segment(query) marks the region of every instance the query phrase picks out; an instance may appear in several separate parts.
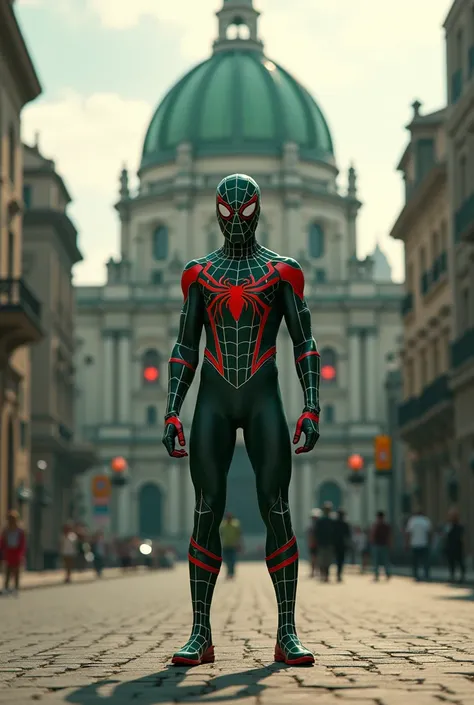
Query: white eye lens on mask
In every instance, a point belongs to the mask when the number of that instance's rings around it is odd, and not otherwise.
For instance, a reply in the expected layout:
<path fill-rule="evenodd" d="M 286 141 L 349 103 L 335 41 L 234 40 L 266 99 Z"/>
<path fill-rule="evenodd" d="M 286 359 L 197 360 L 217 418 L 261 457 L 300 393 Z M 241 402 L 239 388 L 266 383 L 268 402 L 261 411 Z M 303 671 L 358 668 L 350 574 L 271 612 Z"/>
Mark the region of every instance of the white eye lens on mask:
<path fill-rule="evenodd" d="M 243 210 L 242 215 L 244 217 L 249 217 L 255 212 L 256 206 L 257 204 L 254 202 L 248 206 Z"/>
<path fill-rule="evenodd" d="M 226 218 L 230 217 L 231 213 L 229 209 L 225 206 L 223 204 L 219 203 L 218 206 L 219 211 L 222 216 Z"/>

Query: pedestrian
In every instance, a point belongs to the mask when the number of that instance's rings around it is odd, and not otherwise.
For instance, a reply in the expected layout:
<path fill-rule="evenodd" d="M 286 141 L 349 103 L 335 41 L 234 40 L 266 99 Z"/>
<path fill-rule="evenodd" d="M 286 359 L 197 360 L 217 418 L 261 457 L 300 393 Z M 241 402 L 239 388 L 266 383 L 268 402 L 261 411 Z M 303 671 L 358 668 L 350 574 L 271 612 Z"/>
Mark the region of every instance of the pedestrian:
<path fill-rule="evenodd" d="M 460 576 L 460 582 L 464 582 L 465 576 L 464 542 L 465 528 L 460 522 L 459 514 L 457 510 L 451 510 L 448 517 L 448 522 L 445 531 L 445 549 L 450 575 L 450 581 L 454 583 L 457 569 L 459 566 Z"/>
<path fill-rule="evenodd" d="M 72 572 L 74 568 L 78 551 L 77 546 L 77 536 L 74 530 L 74 526 L 71 521 L 64 525 L 60 542 L 60 551 L 65 572 L 64 581 L 66 583 L 70 583 Z"/>
<path fill-rule="evenodd" d="M 321 518 L 317 521 L 316 530 L 316 538 L 318 549 L 318 559 L 320 571 L 320 576 L 321 582 L 329 583 L 329 575 L 330 569 L 334 556 L 334 522 L 331 517 L 332 507 L 332 502 L 326 502 L 323 506 L 322 514 Z"/>
<path fill-rule="evenodd" d="M 416 581 L 420 581 L 419 572 L 421 566 L 423 569 L 425 580 L 428 581 L 430 577 L 430 550 L 432 534 L 432 524 L 430 520 L 424 513 L 421 508 L 408 520 L 405 531 L 407 545 L 411 551 L 412 556 L 413 576 Z"/>
<path fill-rule="evenodd" d="M 98 530 L 92 538 L 91 546 L 91 550 L 93 555 L 93 559 L 94 567 L 97 577 L 101 578 L 105 562 L 106 552 L 106 545 L 103 532 Z"/>
<path fill-rule="evenodd" d="M 233 579 L 235 575 L 235 569 L 238 553 L 241 549 L 241 528 L 239 520 L 234 517 L 231 513 L 227 513 L 221 525 L 220 531 L 222 544 L 222 558 L 227 570 L 227 579 Z"/>
<path fill-rule="evenodd" d="M 318 563 L 317 558 L 318 551 L 317 536 L 317 523 L 322 514 L 321 510 L 318 508 L 311 510 L 310 523 L 307 534 L 308 549 L 310 560 L 310 578 L 315 577 Z"/>
<path fill-rule="evenodd" d="M 341 583 L 345 561 L 346 551 L 350 548 L 351 540 L 351 530 L 349 525 L 345 518 L 345 513 L 343 509 L 339 509 L 334 520 L 333 530 L 334 552 L 337 569 L 337 581 Z"/>
<path fill-rule="evenodd" d="M 385 519 L 385 513 L 382 511 L 377 511 L 376 520 L 372 528 L 371 535 L 371 542 L 374 572 L 374 580 L 378 582 L 379 578 L 380 567 L 383 566 L 387 580 L 391 577 L 390 553 L 391 541 L 391 528 Z"/>
<path fill-rule="evenodd" d="M 4 581 L 4 588 L 3 593 L 7 595 L 10 591 L 10 581 L 13 580 L 14 588 L 13 586 L 12 594 L 18 595 L 20 583 L 20 569 L 26 553 L 26 536 L 24 530 L 20 527 L 19 515 L 16 510 L 10 510 L 7 515 L 7 524 L 0 537 L 0 549 L 5 566 Z"/>

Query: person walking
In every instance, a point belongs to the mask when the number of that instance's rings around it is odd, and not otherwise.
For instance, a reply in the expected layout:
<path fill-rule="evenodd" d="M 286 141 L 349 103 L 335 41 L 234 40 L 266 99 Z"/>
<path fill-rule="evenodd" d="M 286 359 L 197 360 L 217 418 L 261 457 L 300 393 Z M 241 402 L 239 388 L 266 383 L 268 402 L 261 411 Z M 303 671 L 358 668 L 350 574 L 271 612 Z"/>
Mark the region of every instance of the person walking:
<path fill-rule="evenodd" d="M 235 567 L 238 553 L 241 548 L 241 529 L 239 520 L 234 517 L 231 513 L 227 513 L 221 525 L 222 557 L 227 570 L 227 579 L 233 579 L 235 576 Z"/>
<path fill-rule="evenodd" d="M 76 561 L 77 551 L 77 536 L 74 530 L 74 526 L 70 521 L 64 525 L 60 543 L 60 551 L 65 572 L 64 581 L 66 583 L 70 583 L 73 569 Z"/>
<path fill-rule="evenodd" d="M 337 581 L 341 583 L 345 560 L 346 552 L 350 546 L 351 540 L 351 530 L 349 525 L 345 518 L 345 513 L 343 509 L 339 509 L 333 526 L 334 553 L 337 569 Z"/>
<path fill-rule="evenodd" d="M 445 549 L 450 575 L 450 581 L 454 583 L 457 569 L 459 566 L 460 576 L 460 582 L 464 582 L 465 576 L 464 542 L 465 528 L 460 522 L 459 514 L 457 510 L 451 510 L 448 519 L 448 523 L 445 530 Z"/>
<path fill-rule="evenodd" d="M 421 566 L 423 568 L 424 576 L 427 582 L 430 578 L 430 551 L 432 531 L 432 524 L 421 508 L 408 520 L 405 531 L 407 544 L 411 552 L 412 556 L 413 576 L 416 581 L 420 581 L 419 572 Z"/>
<path fill-rule="evenodd" d="M 317 567 L 317 555 L 318 551 L 316 531 L 317 533 L 317 522 L 322 513 L 320 509 L 316 508 L 311 511 L 310 522 L 307 534 L 308 549 L 310 564 L 310 578 L 315 578 Z"/>
<path fill-rule="evenodd" d="M 91 549 L 93 556 L 94 567 L 97 577 L 102 577 L 102 574 L 105 563 L 106 553 L 106 545 L 103 532 L 101 531 L 97 531 L 92 540 Z"/>
<path fill-rule="evenodd" d="M 374 580 L 378 582 L 379 578 L 380 568 L 383 566 L 387 580 L 391 577 L 390 553 L 391 541 L 391 528 L 385 519 L 385 513 L 382 511 L 377 511 L 376 520 L 372 528 L 371 535 L 371 541 L 374 572 Z"/>
<path fill-rule="evenodd" d="M 26 536 L 24 530 L 20 527 L 19 516 L 17 510 L 10 510 L 7 515 L 7 524 L 0 538 L 0 551 L 5 564 L 4 585 L 3 593 L 7 595 L 10 591 L 10 581 L 13 580 L 14 587 L 11 593 L 18 595 L 20 583 L 20 569 L 26 553 Z"/>
<path fill-rule="evenodd" d="M 316 530 L 316 538 L 318 549 L 318 556 L 321 582 L 328 583 L 330 568 L 334 558 L 334 521 L 331 517 L 332 507 L 332 502 L 326 502 L 323 506 L 322 514 L 321 518 L 317 521 Z"/>

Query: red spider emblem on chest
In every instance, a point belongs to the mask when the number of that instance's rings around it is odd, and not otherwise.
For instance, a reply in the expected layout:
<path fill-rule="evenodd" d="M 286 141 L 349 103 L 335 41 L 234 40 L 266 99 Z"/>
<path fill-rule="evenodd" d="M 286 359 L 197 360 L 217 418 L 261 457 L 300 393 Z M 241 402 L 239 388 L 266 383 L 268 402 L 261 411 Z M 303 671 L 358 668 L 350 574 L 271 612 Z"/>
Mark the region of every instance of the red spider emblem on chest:
<path fill-rule="evenodd" d="M 199 282 L 206 290 L 214 294 L 207 306 L 207 310 L 214 339 L 216 355 L 215 357 L 207 347 L 204 354 L 222 376 L 226 375 L 224 360 L 218 333 L 216 319 L 218 315 L 222 319 L 224 306 L 228 309 L 235 322 L 239 321 L 243 311 L 251 307 L 254 315 L 260 319 L 258 323 L 258 331 L 254 346 L 250 371 L 253 375 L 267 359 L 275 354 L 275 347 L 270 348 L 260 356 L 260 348 L 266 323 L 271 310 L 271 305 L 265 302 L 259 295 L 269 290 L 279 282 L 280 276 L 273 265 L 268 261 L 266 274 L 256 280 L 254 275 L 250 274 L 246 279 L 237 284 L 231 283 L 230 279 L 223 276 L 216 280 L 209 272 L 212 263 L 208 263 L 200 275 Z"/>
<path fill-rule="evenodd" d="M 234 320 L 238 322 L 243 310 L 251 306 L 255 314 L 261 317 L 265 315 L 269 307 L 258 295 L 276 284 L 280 278 L 271 263 L 267 264 L 269 272 L 256 281 L 253 274 L 238 284 L 232 284 L 229 278 L 220 277 L 219 281 L 209 274 L 210 262 L 202 272 L 201 284 L 209 291 L 215 294 L 208 307 L 208 312 L 214 319 L 217 313 L 222 317 L 224 304 L 228 309 Z"/>

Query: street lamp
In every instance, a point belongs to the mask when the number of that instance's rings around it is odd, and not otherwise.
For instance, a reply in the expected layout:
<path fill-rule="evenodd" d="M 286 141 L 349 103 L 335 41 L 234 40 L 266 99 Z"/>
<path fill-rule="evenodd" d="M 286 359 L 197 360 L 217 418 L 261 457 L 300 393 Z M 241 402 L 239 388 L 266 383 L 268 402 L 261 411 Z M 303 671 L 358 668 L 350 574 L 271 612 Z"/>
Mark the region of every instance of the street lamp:
<path fill-rule="evenodd" d="M 353 520 L 355 524 L 360 526 L 362 522 L 362 497 L 361 488 L 365 480 L 364 473 L 364 458 L 359 454 L 351 454 L 347 460 L 347 464 L 350 471 L 348 478 L 348 481 L 353 487 L 352 499 L 353 503 Z"/>

